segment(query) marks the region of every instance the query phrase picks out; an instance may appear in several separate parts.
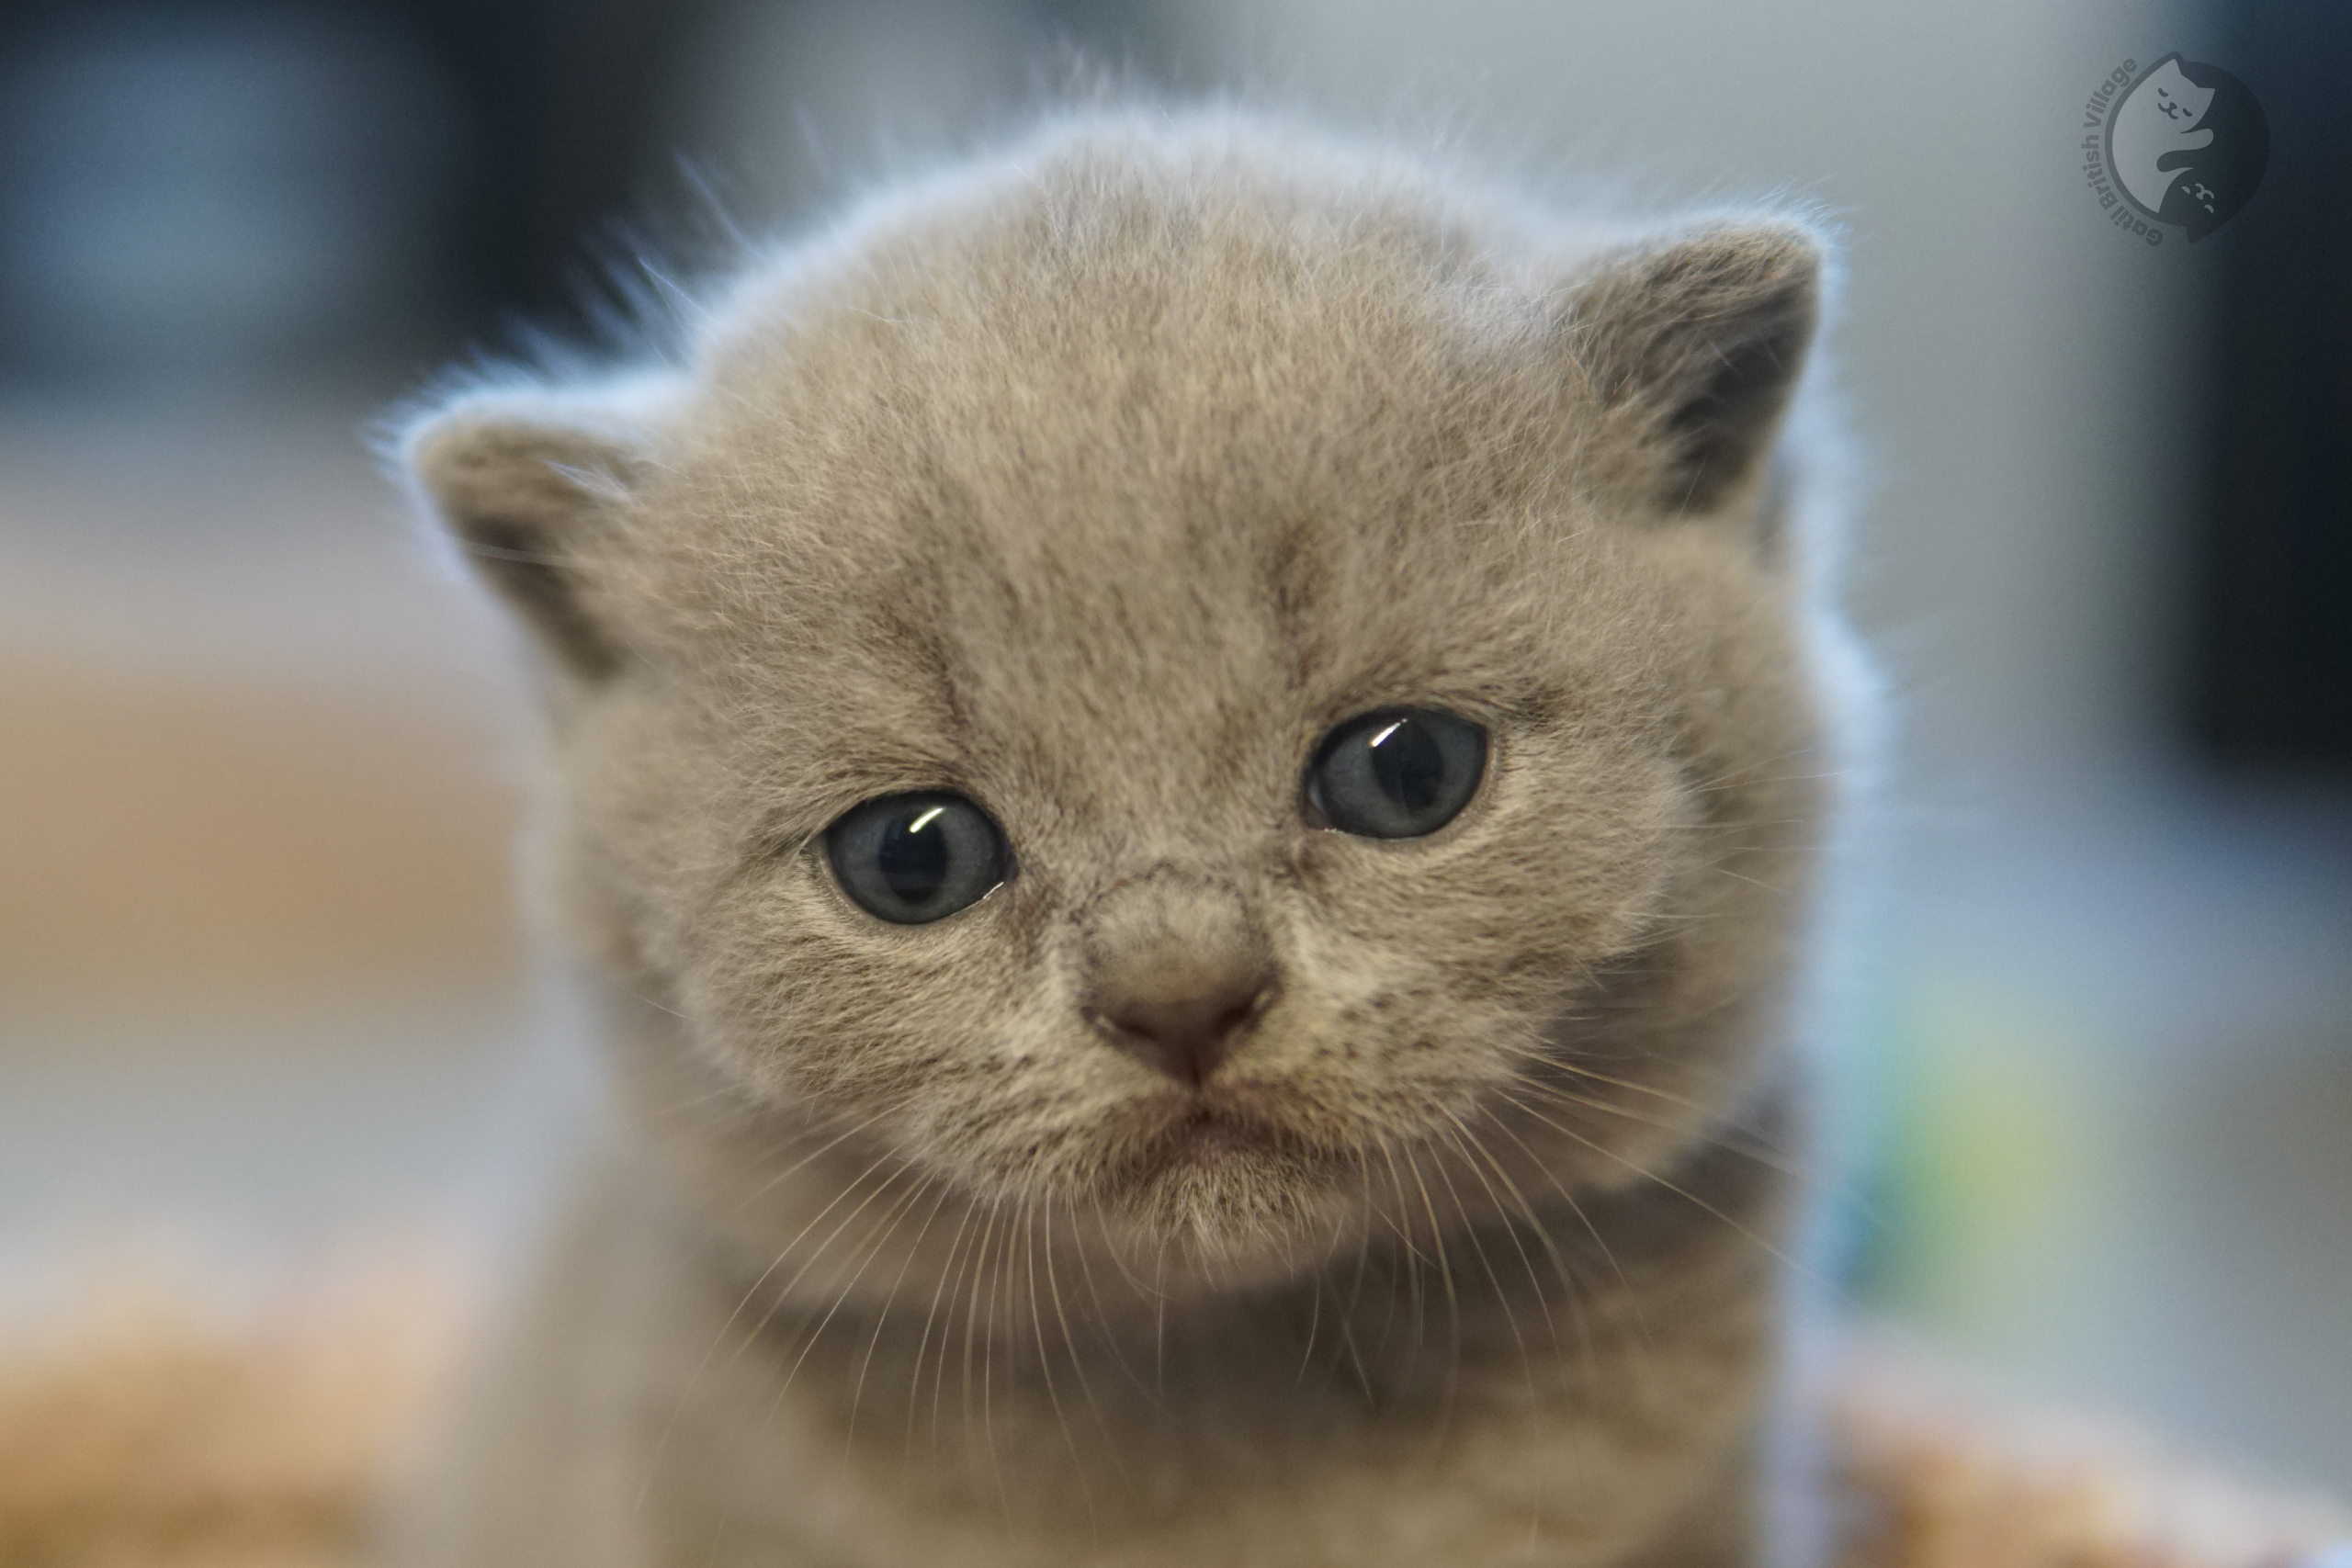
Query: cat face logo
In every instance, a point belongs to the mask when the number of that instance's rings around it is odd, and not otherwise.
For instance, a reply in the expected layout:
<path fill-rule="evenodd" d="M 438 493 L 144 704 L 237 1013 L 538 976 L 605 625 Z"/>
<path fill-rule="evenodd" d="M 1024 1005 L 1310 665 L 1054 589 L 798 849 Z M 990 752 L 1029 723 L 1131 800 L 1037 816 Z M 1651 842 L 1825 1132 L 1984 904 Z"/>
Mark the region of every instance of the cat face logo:
<path fill-rule="evenodd" d="M 2239 79 L 2215 66 L 2193 62 L 2174 52 L 2154 62 L 2132 82 L 2107 118 L 2105 152 L 2109 168 L 2126 199 L 2152 220 L 2183 228 L 2192 243 L 2232 218 L 2254 194 L 2267 165 L 2267 122 L 2252 93 Z"/>

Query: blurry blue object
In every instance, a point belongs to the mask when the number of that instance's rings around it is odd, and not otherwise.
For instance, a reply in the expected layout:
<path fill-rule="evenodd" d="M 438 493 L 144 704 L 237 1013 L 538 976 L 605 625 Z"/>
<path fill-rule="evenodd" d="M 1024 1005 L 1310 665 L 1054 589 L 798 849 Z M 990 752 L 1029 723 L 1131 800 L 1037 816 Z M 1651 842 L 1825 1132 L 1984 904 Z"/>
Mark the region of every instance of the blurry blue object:
<path fill-rule="evenodd" d="M 0 339 L 18 372 L 119 390 L 171 390 L 334 362 L 382 338 L 431 296 L 447 190 L 461 136 L 450 96 L 429 61 L 389 32 L 297 10 L 80 9 L 14 56 L 0 86 Z"/>

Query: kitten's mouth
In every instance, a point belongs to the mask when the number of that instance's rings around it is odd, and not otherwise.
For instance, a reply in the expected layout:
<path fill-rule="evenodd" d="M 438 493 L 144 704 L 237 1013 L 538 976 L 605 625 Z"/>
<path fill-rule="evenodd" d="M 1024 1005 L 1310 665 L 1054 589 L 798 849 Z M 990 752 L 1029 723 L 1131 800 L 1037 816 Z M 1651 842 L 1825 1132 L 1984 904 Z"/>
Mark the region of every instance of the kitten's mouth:
<path fill-rule="evenodd" d="M 1145 1174 L 1205 1173 L 1242 1167 L 1277 1165 L 1296 1170 L 1315 1162 L 1313 1152 L 1297 1134 L 1264 1110 L 1223 1098 L 1193 1101 L 1175 1109 L 1140 1153 L 1139 1168 Z"/>

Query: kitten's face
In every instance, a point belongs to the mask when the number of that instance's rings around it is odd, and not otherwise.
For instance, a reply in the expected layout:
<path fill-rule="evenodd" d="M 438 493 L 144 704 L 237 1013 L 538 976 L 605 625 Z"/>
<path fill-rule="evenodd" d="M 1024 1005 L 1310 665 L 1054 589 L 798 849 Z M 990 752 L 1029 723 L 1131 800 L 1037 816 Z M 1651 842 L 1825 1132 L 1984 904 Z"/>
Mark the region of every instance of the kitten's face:
<path fill-rule="evenodd" d="M 1779 582 L 1740 522 L 1648 515 L 1597 391 L 1563 368 L 1548 304 L 1531 291 L 1432 285 L 1433 240 L 1364 245 L 1345 276 L 1274 265 L 1265 235 L 1136 243 L 1164 261 L 1147 287 L 1100 255 L 969 254 L 833 283 L 726 340 L 605 528 L 578 550 L 587 615 L 628 650 L 617 670 L 572 693 L 562 728 L 570 887 L 733 1095 L 791 1111 L 965 1197 L 1045 1211 L 1142 1257 L 1172 1252 L 1224 1272 L 1279 1268 L 1361 1225 L 1469 1218 L 1539 1185 L 1608 1182 L 1686 1140 L 1730 1096 L 1746 1049 L 1702 1027 L 1770 986 L 1792 895 L 1755 874 L 1809 835 L 1810 720 Z"/>

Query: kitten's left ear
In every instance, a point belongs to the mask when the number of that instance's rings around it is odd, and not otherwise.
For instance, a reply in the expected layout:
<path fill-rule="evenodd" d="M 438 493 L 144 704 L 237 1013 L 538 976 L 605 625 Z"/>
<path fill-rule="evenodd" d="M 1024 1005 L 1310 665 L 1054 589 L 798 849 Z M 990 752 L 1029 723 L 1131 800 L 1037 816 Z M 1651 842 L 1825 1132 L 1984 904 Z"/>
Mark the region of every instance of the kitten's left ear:
<path fill-rule="evenodd" d="M 1792 220 L 1722 222 L 1606 258 L 1566 296 L 1566 325 L 1607 423 L 1632 440 L 1631 480 L 1641 499 L 1669 514 L 1711 513 L 1740 497 L 1758 475 L 1804 362 L 1819 316 L 1825 247 L 1816 232 Z"/>

